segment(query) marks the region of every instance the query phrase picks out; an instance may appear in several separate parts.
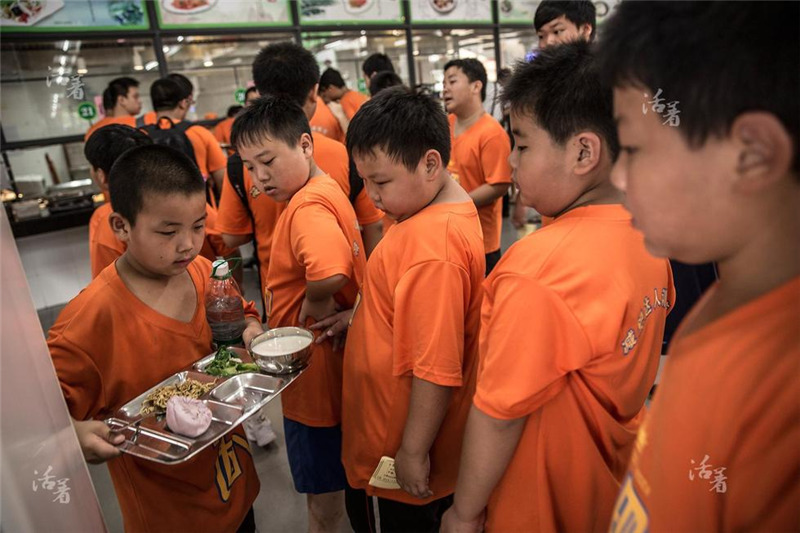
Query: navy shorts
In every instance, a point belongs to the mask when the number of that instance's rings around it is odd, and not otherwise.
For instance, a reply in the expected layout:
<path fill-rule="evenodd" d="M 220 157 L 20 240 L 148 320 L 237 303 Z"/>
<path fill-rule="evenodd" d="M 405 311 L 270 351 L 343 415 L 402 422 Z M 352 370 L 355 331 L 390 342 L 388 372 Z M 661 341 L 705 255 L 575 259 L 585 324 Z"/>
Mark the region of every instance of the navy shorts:
<path fill-rule="evenodd" d="M 312 427 L 284 418 L 284 430 L 289 463 L 292 476 L 297 492 L 301 493 L 320 494 L 343 490 L 347 485 L 345 473 L 341 460 L 341 446 L 342 438 L 340 426 L 328 427 Z"/>

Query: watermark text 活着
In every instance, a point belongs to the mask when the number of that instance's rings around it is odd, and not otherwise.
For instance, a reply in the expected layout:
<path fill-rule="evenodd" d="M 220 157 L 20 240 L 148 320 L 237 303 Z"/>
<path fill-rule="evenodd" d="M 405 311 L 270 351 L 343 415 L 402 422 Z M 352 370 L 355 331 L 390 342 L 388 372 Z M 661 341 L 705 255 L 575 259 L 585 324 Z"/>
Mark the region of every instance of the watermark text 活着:
<path fill-rule="evenodd" d="M 680 110 L 677 109 L 677 105 L 680 101 L 672 101 L 668 103 L 664 103 L 665 99 L 661 98 L 662 90 L 659 88 L 651 101 L 646 100 L 642 107 L 643 114 L 647 115 L 648 109 L 647 105 L 650 105 L 650 110 L 661 115 L 666 120 L 661 124 L 676 127 L 680 125 Z M 649 95 L 647 92 L 642 95 L 647 99 Z"/>

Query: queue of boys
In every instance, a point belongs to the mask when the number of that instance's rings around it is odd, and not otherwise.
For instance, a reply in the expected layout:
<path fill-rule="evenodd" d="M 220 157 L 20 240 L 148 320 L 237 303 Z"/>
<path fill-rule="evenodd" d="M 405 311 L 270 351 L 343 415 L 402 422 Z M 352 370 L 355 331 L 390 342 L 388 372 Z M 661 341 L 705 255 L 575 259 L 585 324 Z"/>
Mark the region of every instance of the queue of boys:
<path fill-rule="evenodd" d="M 502 91 L 514 139 L 482 107 L 487 83 L 484 67 L 474 59 L 455 59 L 444 68 L 444 109 L 430 96 L 401 86 L 382 89 L 350 107 L 339 143 L 311 124 L 320 103 L 320 70 L 312 53 L 293 43 L 269 44 L 253 62 L 254 89 L 226 132 L 232 155 L 228 159 L 211 133 L 198 125 L 187 128 L 195 160 L 118 120 L 87 133 L 86 155 L 111 204 L 98 209 L 91 225 L 92 283 L 68 304 L 49 333 L 49 348 L 86 460 L 108 463 L 127 531 L 254 531 L 259 479 L 241 426 L 185 465 L 163 466 L 120 453 L 121 436 L 100 422 L 123 404 L 211 351 L 212 340 L 202 304 L 214 256 L 234 256 L 242 243 L 255 242 L 265 317 L 246 301 L 245 346 L 266 328 L 303 325 L 317 334 L 309 367 L 281 396 L 288 458 L 295 490 L 306 495 L 309 531 L 340 531 L 346 516 L 353 531 L 617 531 L 796 530 L 800 525 L 800 395 L 796 386 L 800 361 L 800 149 L 798 3 L 788 2 L 622 2 L 596 38 L 592 3 L 544 1 L 535 15 L 542 50 L 531 61 L 518 63 Z M 685 318 L 673 340 L 652 406 L 644 407 L 658 372 L 666 317 L 676 300 L 669 258 L 688 263 L 716 262 L 720 278 Z M 535 208 L 549 223 L 500 253 L 501 199 L 513 180 L 519 204 Z M 151 91 L 157 121 L 166 116 L 177 128 L 191 102 L 182 81 L 174 76 L 155 83 Z M 384 456 L 393 458 L 399 489 L 375 488 L 369 479 Z M 667 121 L 653 104 L 657 94 L 677 103 L 680 121 Z M 347 92 L 342 83 L 324 83 L 327 99 L 342 99 Z"/>

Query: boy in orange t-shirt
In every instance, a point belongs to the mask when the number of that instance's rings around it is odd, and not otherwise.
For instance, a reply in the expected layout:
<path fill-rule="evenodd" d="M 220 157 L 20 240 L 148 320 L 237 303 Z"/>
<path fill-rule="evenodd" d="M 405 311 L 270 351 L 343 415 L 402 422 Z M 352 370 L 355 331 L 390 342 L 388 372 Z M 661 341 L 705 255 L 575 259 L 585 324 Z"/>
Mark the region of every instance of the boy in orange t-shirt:
<path fill-rule="evenodd" d="M 719 280 L 683 320 L 673 339 L 654 402 L 639 435 L 611 522 L 611 531 L 796 531 L 800 525 L 800 334 L 800 183 L 799 36 L 800 5 L 796 2 L 676 3 L 668 2 L 622 3 L 606 27 L 601 49 L 602 67 L 614 89 L 614 107 L 622 150 L 612 181 L 626 193 L 626 204 L 651 253 L 691 264 L 717 262 Z"/>
<path fill-rule="evenodd" d="M 105 196 L 106 201 L 94 211 L 89 222 L 89 251 L 92 279 L 96 278 L 104 268 L 115 261 L 125 250 L 125 244 L 116 238 L 109 221 L 109 215 L 113 212 L 108 191 L 108 178 L 112 165 L 125 151 L 140 146 L 152 144 L 152 140 L 145 134 L 131 127 L 119 124 L 110 124 L 97 130 L 85 144 L 83 153 L 90 164 L 91 177 Z"/>
<path fill-rule="evenodd" d="M 345 139 L 345 133 L 339 118 L 334 113 L 328 105 L 322 98 L 318 97 L 316 109 L 310 121 L 312 130 L 338 142 L 343 143 Z"/>
<path fill-rule="evenodd" d="M 322 73 L 319 83 L 319 94 L 325 103 L 335 102 L 339 103 L 348 122 L 352 119 L 355 114 L 368 99 L 366 95 L 348 88 L 340 72 L 332 68 L 328 68 Z"/>
<path fill-rule="evenodd" d="M 482 103 L 485 98 L 487 77 L 483 65 L 477 59 L 458 59 L 446 63 L 443 96 L 450 123 L 452 154 L 448 170 L 470 195 L 479 211 L 483 234 L 486 258 L 486 274 L 490 272 L 501 256 L 502 208 L 502 198 L 511 184 L 511 169 L 508 162 L 511 147 L 508 135 L 498 121 L 485 111 Z"/>
<path fill-rule="evenodd" d="M 371 198 L 396 222 L 370 257 L 359 302 L 354 311 L 346 342 L 342 404 L 343 458 L 348 484 L 346 498 L 351 527 L 356 531 L 438 531 L 439 519 L 449 504 L 455 486 L 461 440 L 477 371 L 477 348 L 481 287 L 485 269 L 482 239 L 477 211 L 468 194 L 446 172 L 450 148 L 447 117 L 431 98 L 399 87 L 385 90 L 365 104 L 354 118 L 348 133 L 348 147 Z M 375 488 L 368 483 L 383 455 L 393 458 L 400 489 Z"/>
<path fill-rule="evenodd" d="M 519 67 L 505 87 L 504 99 L 510 106 L 515 147 L 510 160 L 522 201 L 544 215 L 558 217 L 549 225 L 520 240 L 510 248 L 484 284 L 478 381 L 466 431 L 454 505 L 445 517 L 443 531 L 573 531 L 598 531 L 606 527 L 644 412 L 644 405 L 658 368 L 666 316 L 675 298 L 669 261 L 651 257 L 621 203 L 623 197 L 610 183 L 610 172 L 618 151 L 612 113 L 611 91 L 602 87 L 588 43 L 576 42 L 544 50 L 531 62 Z"/>
<path fill-rule="evenodd" d="M 255 236 L 256 254 L 259 261 L 262 290 L 266 290 L 266 275 L 269 267 L 271 246 L 275 224 L 285 205 L 273 201 L 261 194 L 253 184 L 252 176 L 242 165 L 238 154 L 230 158 L 219 209 L 218 228 L 229 246 L 238 246 L 252 241 Z M 317 85 L 320 76 L 319 67 L 313 54 L 295 43 L 281 42 L 266 46 L 259 53 L 253 63 L 253 80 L 260 95 L 278 95 L 290 98 L 302 107 L 308 120 L 314 116 L 318 104 Z M 322 133 L 311 131 L 314 148 L 314 159 L 319 168 L 337 182 L 346 195 L 350 196 L 349 167 L 347 151 L 344 145 L 326 137 Z M 381 238 L 383 213 L 374 206 L 362 189 L 352 201 L 361 229 L 367 258 Z M 235 189 L 230 177 L 232 165 L 234 170 L 242 174 L 243 193 L 247 201 L 246 208 Z"/>
<path fill-rule="evenodd" d="M 125 439 L 121 434 L 112 435 L 101 419 L 113 415 L 123 404 L 212 351 L 212 335 L 205 316 L 204 300 L 212 265 L 197 255 L 204 237 L 205 199 L 203 179 L 193 162 L 181 153 L 164 146 L 151 145 L 131 149 L 119 158 L 110 172 L 109 186 L 114 210 L 109 220 L 118 238 L 127 244 L 126 252 L 65 307 L 49 334 L 48 345 L 81 447 L 88 462 L 110 461 L 108 466 L 121 508 L 126 531 L 234 531 L 252 521 L 252 505 L 260 487 L 246 440 L 240 428 L 184 464 L 167 466 L 121 454 L 117 446 Z M 246 343 L 263 330 L 251 302 L 245 308 L 247 325 L 242 337 Z"/>
<path fill-rule="evenodd" d="M 365 259 L 359 228 L 352 206 L 339 185 L 316 166 L 313 157 L 314 146 L 309 124 L 302 108 L 289 98 L 267 96 L 256 101 L 237 117 L 232 130 L 232 142 L 252 176 L 255 188 L 274 202 L 287 202 L 274 230 L 266 283 L 267 303 L 266 311 L 268 327 L 306 326 L 308 322 L 328 317 L 338 309 L 353 307 L 363 275 Z M 336 531 L 343 514 L 342 492 L 346 483 L 341 461 L 341 422 L 342 356 L 333 353 L 331 341 L 314 344 L 309 367 L 282 395 L 287 453 L 296 490 L 307 495 L 309 531 Z"/>

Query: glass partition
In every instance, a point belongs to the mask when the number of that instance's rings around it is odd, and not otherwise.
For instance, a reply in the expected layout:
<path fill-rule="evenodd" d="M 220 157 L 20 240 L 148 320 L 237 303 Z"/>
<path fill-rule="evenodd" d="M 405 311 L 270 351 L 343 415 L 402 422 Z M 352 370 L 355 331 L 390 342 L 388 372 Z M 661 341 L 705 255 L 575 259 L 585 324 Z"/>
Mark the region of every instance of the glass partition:
<path fill-rule="evenodd" d="M 224 36 L 202 37 L 182 36 L 163 40 L 163 47 L 169 72 L 178 72 L 188 77 L 193 82 L 195 106 L 187 116 L 187 120 L 199 120 L 225 117 L 228 107 L 239 104 L 236 99 L 236 93 L 238 89 L 246 88 L 252 80 L 252 62 L 261 48 L 273 42 L 292 40 L 292 35 L 287 33 L 272 33 L 267 35 L 257 35 L 244 38 L 237 36 Z"/>
<path fill-rule="evenodd" d="M 118 39 L 94 41 L 66 40 L 43 42 L 3 42 L 0 48 L 0 89 L 2 93 L 0 108 L 4 133 L 8 142 L 23 141 L 83 134 L 99 116 L 103 92 L 110 80 L 122 76 L 129 76 L 139 80 L 142 85 L 142 98 L 144 109 L 151 108 L 147 88 L 158 76 L 158 63 L 155 58 L 152 41 L 135 39 Z M 93 113 L 85 110 L 91 104 L 95 109 Z"/>

